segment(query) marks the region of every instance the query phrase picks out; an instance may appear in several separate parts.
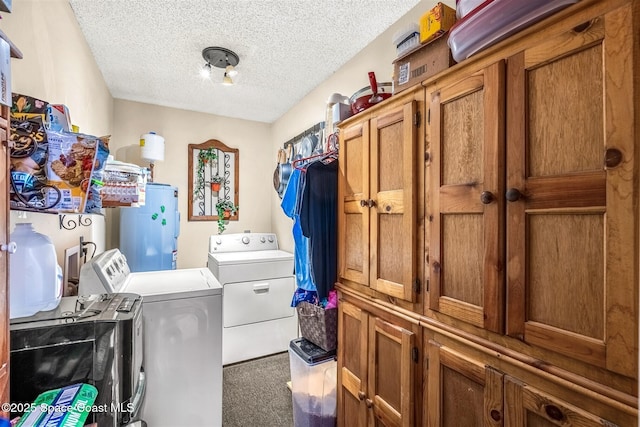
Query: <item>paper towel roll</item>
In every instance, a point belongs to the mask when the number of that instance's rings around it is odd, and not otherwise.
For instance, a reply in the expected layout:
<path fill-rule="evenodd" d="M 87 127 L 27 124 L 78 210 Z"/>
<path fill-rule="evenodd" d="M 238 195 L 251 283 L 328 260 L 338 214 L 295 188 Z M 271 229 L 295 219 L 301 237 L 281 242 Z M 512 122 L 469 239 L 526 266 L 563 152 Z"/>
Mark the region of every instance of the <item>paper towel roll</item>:
<path fill-rule="evenodd" d="M 141 157 L 144 160 L 151 162 L 164 160 L 164 139 L 162 136 L 158 135 L 153 132 L 145 134 L 140 137 Z"/>

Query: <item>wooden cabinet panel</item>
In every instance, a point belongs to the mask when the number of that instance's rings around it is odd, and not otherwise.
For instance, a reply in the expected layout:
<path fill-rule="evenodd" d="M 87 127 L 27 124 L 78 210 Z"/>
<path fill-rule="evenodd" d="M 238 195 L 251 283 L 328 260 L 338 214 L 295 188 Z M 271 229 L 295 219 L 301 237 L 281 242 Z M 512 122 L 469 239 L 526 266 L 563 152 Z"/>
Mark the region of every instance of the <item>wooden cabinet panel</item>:
<path fill-rule="evenodd" d="M 503 374 L 495 369 L 434 341 L 429 341 L 428 345 L 429 363 L 428 391 L 429 400 L 427 404 L 429 408 L 428 427 L 488 426 L 502 426 L 503 410 Z"/>
<path fill-rule="evenodd" d="M 370 285 L 373 289 L 388 295 L 409 301 L 414 301 L 413 284 L 417 278 L 415 239 L 416 222 L 415 159 L 416 135 L 414 120 L 417 109 L 413 101 L 392 109 L 383 111 L 371 120 L 371 195 L 375 203 L 371 211 L 371 255 Z"/>
<path fill-rule="evenodd" d="M 355 425 L 360 426 L 366 426 L 367 410 L 364 401 L 366 389 L 368 356 L 367 352 L 368 314 L 354 305 L 347 302 L 342 302 L 338 306 L 339 316 L 338 341 L 341 343 L 338 350 L 338 396 L 337 400 L 338 412 L 337 416 L 338 425 L 345 426 Z"/>
<path fill-rule="evenodd" d="M 415 425 L 417 410 L 415 406 L 416 390 L 415 378 L 419 364 L 417 359 L 418 351 L 415 332 L 420 330 L 416 324 L 413 328 L 407 328 L 405 322 L 378 317 L 341 298 L 339 305 L 339 316 L 338 339 L 343 343 L 338 349 L 338 426 L 351 426 L 355 425 L 370 426 L 376 425 L 390 427 L 409 427 Z"/>
<path fill-rule="evenodd" d="M 369 197 L 369 131 L 368 120 L 354 125 L 341 132 L 339 169 L 340 167 L 339 196 L 340 211 L 339 234 L 339 274 L 342 279 L 355 282 L 367 286 L 369 278 L 369 210 L 365 204 Z"/>
<path fill-rule="evenodd" d="M 631 7 L 625 7 L 589 21 L 583 25 L 509 58 L 507 72 L 509 121 L 507 128 L 507 195 L 513 195 L 507 205 L 507 333 L 528 343 L 555 351 L 627 376 L 636 376 L 637 364 L 637 294 L 633 286 L 620 286 L 637 280 L 633 259 L 627 255 L 635 252 L 634 231 L 637 227 L 633 222 L 636 198 L 632 197 L 634 164 L 633 121 L 630 95 L 624 88 L 632 88 L 632 64 L 628 61 L 633 45 Z"/>
<path fill-rule="evenodd" d="M 431 152 L 430 180 L 431 190 L 431 217 L 430 268 L 431 284 L 429 305 L 431 309 L 496 332 L 501 332 L 504 327 L 504 273 L 503 269 L 504 249 L 504 139 L 504 62 L 499 62 L 445 87 L 436 86 L 430 90 Z"/>
<path fill-rule="evenodd" d="M 415 303 L 417 290 L 413 288 L 418 279 L 417 243 L 413 237 L 417 232 L 416 150 L 417 142 L 416 103 L 411 97 L 401 102 L 395 103 L 340 130 L 340 157 L 339 214 L 339 281 L 361 285 L 386 295 Z"/>
<path fill-rule="evenodd" d="M 527 385 L 509 376 L 505 376 L 505 427 L 540 427 L 567 426 L 594 427 L 635 426 L 637 421 L 632 417 L 612 408 L 611 410 L 616 418 L 616 422 L 604 419 L 592 413 L 586 408 L 581 408 L 535 388 Z"/>

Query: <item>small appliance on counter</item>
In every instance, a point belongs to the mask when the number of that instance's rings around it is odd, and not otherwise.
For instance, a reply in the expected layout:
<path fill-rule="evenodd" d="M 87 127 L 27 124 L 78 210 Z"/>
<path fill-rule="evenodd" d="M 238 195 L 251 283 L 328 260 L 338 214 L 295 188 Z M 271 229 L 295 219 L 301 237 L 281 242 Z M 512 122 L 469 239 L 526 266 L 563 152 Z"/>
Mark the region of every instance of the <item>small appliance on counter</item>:
<path fill-rule="evenodd" d="M 42 392 L 79 383 L 92 384 L 99 392 L 94 404 L 101 410 L 92 411 L 87 422 L 96 422 L 100 427 L 121 426 L 136 420 L 144 398 L 146 382 L 143 367 L 142 299 L 139 295 L 122 293 L 110 295 L 105 294 L 84 296 L 63 297 L 55 310 L 40 312 L 32 316 L 10 320 L 10 377 L 11 403 L 22 404 L 33 402 Z M 15 412 L 12 416 L 23 415 Z"/>
<path fill-rule="evenodd" d="M 207 268 L 198 268 L 143 272 L 131 272 L 126 257 L 117 249 L 111 249 L 95 256 L 80 268 L 79 294 L 109 293 L 134 293 L 142 296 L 144 313 L 143 318 L 144 329 L 145 369 L 147 384 L 146 395 L 141 410 L 141 417 L 152 427 L 199 426 L 222 426 L 222 286 Z"/>

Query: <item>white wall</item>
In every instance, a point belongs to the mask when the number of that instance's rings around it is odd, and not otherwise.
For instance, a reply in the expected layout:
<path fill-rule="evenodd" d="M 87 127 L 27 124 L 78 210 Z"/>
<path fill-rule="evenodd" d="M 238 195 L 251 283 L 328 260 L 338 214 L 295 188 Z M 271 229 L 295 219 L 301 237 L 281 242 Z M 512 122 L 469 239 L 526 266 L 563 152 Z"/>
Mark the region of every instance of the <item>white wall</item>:
<path fill-rule="evenodd" d="M 202 267 L 206 265 L 208 249 L 208 236 L 217 233 L 217 221 L 188 221 L 188 175 L 187 166 L 188 144 L 199 144 L 210 139 L 217 139 L 230 147 L 239 149 L 239 221 L 229 221 L 225 234 L 249 230 L 257 232 L 269 231 L 271 227 L 270 197 L 272 188 L 273 164 L 264 160 L 271 157 L 270 124 L 229 118 L 120 100 L 115 100 L 115 124 L 110 150 L 121 160 L 149 166 L 138 159 L 140 135 L 153 131 L 165 138 L 165 160 L 154 164 L 154 182 L 176 185 L 179 190 L 178 204 L 181 214 L 180 235 L 178 241 L 178 268 Z M 116 241 L 116 230 L 109 230 L 111 241 Z"/>

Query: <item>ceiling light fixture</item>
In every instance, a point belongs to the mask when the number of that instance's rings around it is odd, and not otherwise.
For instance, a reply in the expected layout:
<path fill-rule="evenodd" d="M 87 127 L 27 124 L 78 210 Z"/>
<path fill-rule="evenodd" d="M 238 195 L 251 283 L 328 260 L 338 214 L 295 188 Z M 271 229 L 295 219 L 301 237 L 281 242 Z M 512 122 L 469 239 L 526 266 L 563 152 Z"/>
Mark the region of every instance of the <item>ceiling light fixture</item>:
<path fill-rule="evenodd" d="M 212 68 L 212 66 L 224 69 L 225 71 L 222 83 L 225 85 L 233 85 L 233 77 L 237 76 L 238 72 L 235 67 L 239 62 L 239 58 L 236 53 L 228 49 L 220 47 L 207 47 L 202 51 L 202 55 L 206 62 L 201 71 L 202 76 L 210 76 Z"/>

